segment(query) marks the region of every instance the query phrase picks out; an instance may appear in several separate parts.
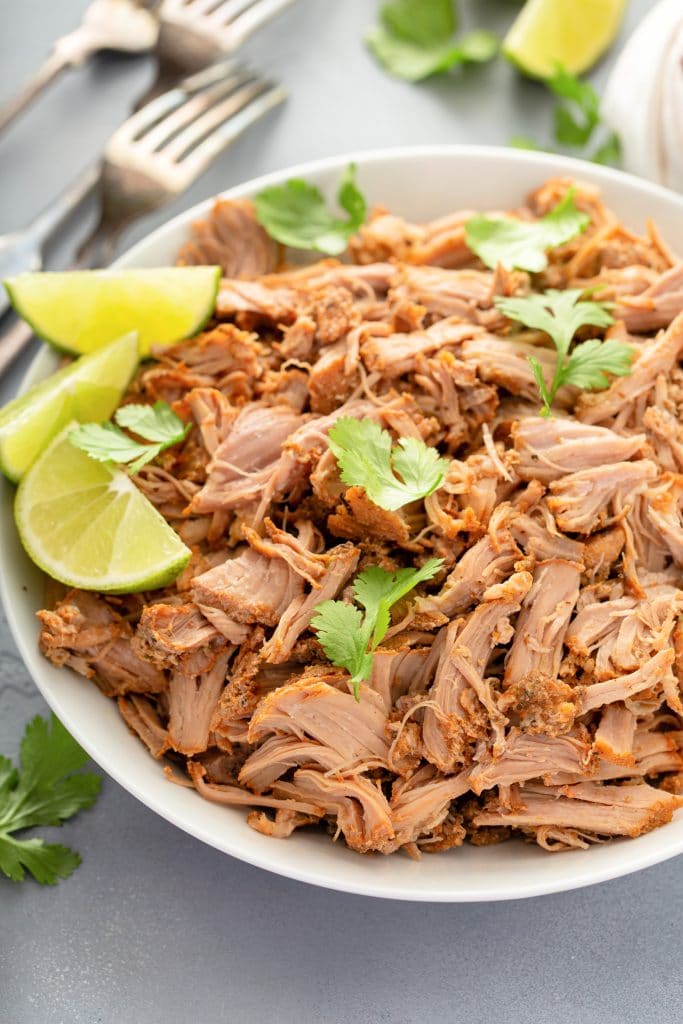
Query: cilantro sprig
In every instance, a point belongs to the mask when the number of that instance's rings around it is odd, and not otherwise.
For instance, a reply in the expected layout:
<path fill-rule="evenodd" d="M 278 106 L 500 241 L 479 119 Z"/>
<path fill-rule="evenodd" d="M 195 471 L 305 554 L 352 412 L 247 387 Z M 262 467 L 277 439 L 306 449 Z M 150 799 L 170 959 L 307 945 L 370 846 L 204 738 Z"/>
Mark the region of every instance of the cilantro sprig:
<path fill-rule="evenodd" d="M 79 811 L 92 806 L 100 790 L 101 778 L 95 774 L 78 772 L 88 761 L 87 755 L 64 728 L 53 714 L 50 722 L 37 715 L 26 727 L 20 749 L 21 770 L 16 769 L 8 758 L 0 756 L 0 871 L 13 881 L 23 881 L 27 870 L 39 883 L 52 885 L 69 876 L 81 862 L 80 854 L 60 844 L 50 844 L 39 838 L 17 838 L 14 833 L 38 826 L 60 825 Z"/>
<path fill-rule="evenodd" d="M 350 675 L 355 699 L 359 700 L 360 683 L 369 679 L 372 671 L 375 650 L 384 638 L 389 627 L 391 608 L 419 584 L 432 578 L 442 566 L 443 559 L 434 558 L 429 560 L 419 569 L 401 569 L 391 573 L 378 566 L 370 566 L 360 573 L 353 585 L 354 598 L 363 611 L 354 604 L 330 600 L 320 603 L 311 622 L 326 655 L 334 665 L 347 669 Z"/>
<path fill-rule="evenodd" d="M 508 216 L 473 215 L 466 223 L 466 244 L 486 265 L 494 269 L 499 264 L 508 269 L 519 269 L 531 272 L 542 272 L 548 265 L 546 251 L 565 243 L 584 231 L 590 222 L 589 216 L 578 209 L 574 201 L 575 188 L 570 188 L 559 203 L 546 215 L 535 221 L 524 221 Z"/>
<path fill-rule="evenodd" d="M 99 461 L 126 464 L 129 473 L 133 475 L 162 452 L 185 439 L 190 429 L 173 411 L 167 403 L 158 400 L 154 405 L 130 404 L 119 408 L 114 416 L 116 423 L 90 424 L 79 425 L 69 432 L 68 438 L 71 443 Z M 125 433 L 122 426 L 151 443 L 145 444 L 135 440 Z"/>
<path fill-rule="evenodd" d="M 392 447 L 392 436 L 375 421 L 368 418 L 358 419 L 344 417 L 339 419 L 329 431 L 329 445 L 337 460 L 342 481 L 349 486 L 362 486 L 370 500 L 386 510 L 396 510 L 413 501 L 430 495 L 442 484 L 449 464 L 447 459 L 441 457 L 436 449 L 415 438 L 400 438 L 397 446 Z"/>
<path fill-rule="evenodd" d="M 600 97 L 592 85 L 568 72 L 563 66 L 558 65 L 554 75 L 544 83 L 558 100 L 553 110 L 554 138 L 559 145 L 572 149 L 584 149 L 592 143 L 592 148 L 584 153 L 585 158 L 599 164 L 619 164 L 620 146 L 618 135 L 605 131 L 600 112 Z M 510 139 L 510 144 L 518 148 L 537 150 L 543 148 L 533 140 L 523 136 Z"/>
<path fill-rule="evenodd" d="M 455 38 L 456 21 L 452 0 L 393 0 L 382 7 L 380 14 L 381 24 L 372 28 L 366 35 L 366 41 L 370 50 L 387 71 L 399 77 L 412 81 L 418 81 L 435 74 L 446 72 L 462 63 L 491 61 L 498 49 L 498 38 L 487 30 L 477 30 Z"/>
<path fill-rule="evenodd" d="M 504 315 L 529 327 L 543 331 L 551 337 L 557 351 L 556 367 L 550 387 L 546 384 L 540 362 L 530 355 L 529 359 L 543 404 L 541 415 L 552 416 L 551 407 L 558 390 L 565 384 L 588 390 L 602 390 L 610 384 L 609 376 L 625 376 L 629 374 L 634 353 L 632 346 L 612 340 L 589 339 L 570 348 L 576 332 L 583 326 L 607 327 L 613 323 L 612 315 L 604 303 L 581 300 L 582 289 L 569 289 L 564 291 L 549 290 L 544 293 L 520 297 L 496 297 L 495 304 Z"/>
<path fill-rule="evenodd" d="M 273 186 L 262 191 L 255 197 L 254 204 L 257 219 L 271 237 L 284 244 L 294 248 L 319 251 L 329 255 L 338 255 L 346 249 L 349 239 L 364 222 L 367 214 L 366 200 L 356 184 L 354 164 L 349 164 L 342 178 L 337 195 L 338 204 L 348 215 L 348 219 L 344 220 L 330 213 L 320 190 L 302 179 L 289 179 L 283 186 Z"/>

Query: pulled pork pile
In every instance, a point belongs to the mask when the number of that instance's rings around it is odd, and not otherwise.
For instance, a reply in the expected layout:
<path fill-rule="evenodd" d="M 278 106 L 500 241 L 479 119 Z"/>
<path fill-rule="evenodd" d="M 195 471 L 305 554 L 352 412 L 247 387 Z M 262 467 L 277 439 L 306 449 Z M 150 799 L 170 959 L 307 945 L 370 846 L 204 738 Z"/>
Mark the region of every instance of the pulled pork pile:
<path fill-rule="evenodd" d="M 162 350 L 140 370 L 126 400 L 167 401 L 192 428 L 186 440 L 141 471 L 136 482 L 194 552 L 177 583 L 163 591 L 121 598 L 71 591 L 51 610 L 41 611 L 40 647 L 47 657 L 94 680 L 170 775 L 217 803 L 250 807 L 248 822 L 261 833 L 282 838 L 301 826 L 322 825 L 357 852 L 436 851 L 523 835 L 549 850 L 583 847 L 614 836 L 637 836 L 670 820 L 683 801 L 683 369 L 683 268 L 651 225 L 643 239 L 626 230 L 603 204 L 595 187 L 563 180 L 545 182 L 516 214 L 528 219 L 547 214 L 574 183 L 576 204 L 592 218 L 585 233 L 549 254 L 549 268 L 539 275 L 485 269 L 465 245 L 465 211 L 422 226 L 378 210 L 352 241 L 350 265 L 331 260 L 278 272 L 282 253 L 257 224 L 248 201 L 221 201 L 180 252 L 180 263 L 221 263 L 224 275 L 212 324 L 196 338 Z M 598 285 L 616 320 L 605 336 L 630 342 L 637 352 L 631 373 L 600 392 L 559 391 L 554 419 L 543 419 L 528 355 L 533 352 L 551 375 L 556 357 L 544 335 L 511 325 L 494 306 L 494 296 Z M 391 628 L 375 655 L 372 676 L 355 701 L 347 672 L 330 664 L 309 625 L 318 603 L 348 596 L 353 579 L 365 566 L 418 567 L 433 555 L 445 560 L 442 571 L 395 607 Z M 451 460 L 443 488 L 395 512 L 374 506 L 362 488 L 344 485 L 326 435 L 339 416 L 372 418 L 397 437 L 421 438 Z"/>

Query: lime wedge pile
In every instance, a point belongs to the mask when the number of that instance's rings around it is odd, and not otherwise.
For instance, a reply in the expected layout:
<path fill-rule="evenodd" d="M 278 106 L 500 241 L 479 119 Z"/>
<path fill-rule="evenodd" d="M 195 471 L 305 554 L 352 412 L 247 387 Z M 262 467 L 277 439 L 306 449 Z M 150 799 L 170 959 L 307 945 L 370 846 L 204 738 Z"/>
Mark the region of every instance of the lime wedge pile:
<path fill-rule="evenodd" d="M 503 53 L 525 73 L 533 77 L 546 78 L 554 74 L 559 64 L 572 74 L 579 75 L 592 66 L 611 44 L 616 36 L 626 8 L 626 0 L 527 0 L 503 42 Z"/>
<path fill-rule="evenodd" d="M 63 351 L 82 356 L 0 409 L 0 470 L 14 482 L 20 481 L 15 503 L 15 518 L 23 545 L 34 562 L 51 576 L 71 586 L 116 594 L 167 586 L 182 570 L 191 555 L 179 537 L 125 473 L 112 465 L 99 463 L 70 443 L 68 435 L 75 422 L 106 422 L 121 401 L 140 359 L 156 344 L 170 344 L 196 334 L 213 314 L 221 268 L 200 266 L 117 271 L 113 270 L 22 274 L 4 282 L 16 311 L 46 340 Z"/>
<path fill-rule="evenodd" d="M 15 505 L 15 518 L 23 545 L 34 562 L 52 577 L 70 586 L 114 593 L 125 593 L 161 587 L 171 582 L 189 561 L 190 552 L 174 531 L 124 472 L 96 461 L 72 445 L 68 439 L 71 423 L 58 435 L 27 472 L 18 488 Z"/>
<path fill-rule="evenodd" d="M 60 349 L 75 354 L 90 352 L 132 330 L 137 330 L 141 355 L 148 354 L 153 344 L 169 344 L 193 335 L 202 328 L 213 312 L 220 279 L 220 268 L 209 266 L 145 269 L 26 273 L 5 280 L 5 285 L 16 312 L 31 325 L 36 334 Z"/>
<path fill-rule="evenodd" d="M 91 354 L 84 356 L 52 375 L 6 405 L 0 411 L 0 469 L 14 482 L 18 481 L 46 445 L 65 424 L 75 419 L 80 422 L 101 421 L 109 418 L 118 405 L 138 365 L 138 344 L 136 332 L 132 332 Z"/>

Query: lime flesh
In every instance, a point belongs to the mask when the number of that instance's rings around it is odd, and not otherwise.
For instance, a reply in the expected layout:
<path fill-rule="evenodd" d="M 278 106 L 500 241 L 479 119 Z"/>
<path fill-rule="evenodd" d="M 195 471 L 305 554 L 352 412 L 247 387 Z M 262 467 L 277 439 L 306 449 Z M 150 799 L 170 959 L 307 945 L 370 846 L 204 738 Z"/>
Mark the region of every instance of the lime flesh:
<path fill-rule="evenodd" d="M 172 582 L 187 564 L 191 553 L 175 532 L 125 473 L 108 464 L 98 462 L 71 444 L 67 437 L 74 423 L 67 426 L 38 458 L 20 483 L 15 500 L 15 520 L 24 547 L 33 561 L 49 575 L 69 586 L 111 593 L 126 593 L 162 587 Z"/>
<path fill-rule="evenodd" d="M 619 29 L 626 6 L 626 0 L 527 0 L 503 42 L 502 51 L 521 71 L 533 77 L 548 78 L 556 72 L 558 63 L 575 76 L 589 69 L 613 42 Z"/>
<path fill-rule="evenodd" d="M 90 352 L 132 330 L 137 330 L 141 355 L 147 355 L 154 344 L 170 344 L 197 333 L 213 314 L 220 277 L 220 267 L 197 266 L 150 269 L 26 273 L 9 278 L 4 282 L 14 308 L 40 337 L 62 350 L 76 354 Z"/>
<path fill-rule="evenodd" d="M 82 422 L 107 420 L 118 405 L 138 365 L 138 340 L 134 331 L 93 353 L 84 356 L 42 381 L 0 409 L 0 470 L 13 481 L 17 482 L 52 438 L 71 420 Z"/>

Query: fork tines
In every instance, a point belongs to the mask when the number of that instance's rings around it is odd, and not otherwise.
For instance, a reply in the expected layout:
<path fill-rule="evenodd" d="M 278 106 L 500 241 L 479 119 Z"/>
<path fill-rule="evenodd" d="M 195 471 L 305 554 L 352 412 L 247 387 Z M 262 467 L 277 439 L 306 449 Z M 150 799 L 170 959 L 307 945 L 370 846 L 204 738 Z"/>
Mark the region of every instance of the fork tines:
<path fill-rule="evenodd" d="M 107 160 L 130 165 L 133 156 L 135 164 L 143 171 L 146 163 L 163 164 L 173 168 L 176 174 L 192 179 L 230 142 L 268 110 L 285 99 L 285 90 L 278 84 L 263 78 L 255 71 L 229 58 L 211 66 L 185 79 L 175 88 L 151 101 L 128 120 L 112 137 L 106 151 Z"/>
<path fill-rule="evenodd" d="M 235 50 L 257 29 L 292 4 L 296 0 L 163 0 L 159 12 L 161 23 L 170 22 L 179 26 L 183 25 L 195 33 L 214 32 L 219 34 L 218 44 L 225 52 Z"/>

